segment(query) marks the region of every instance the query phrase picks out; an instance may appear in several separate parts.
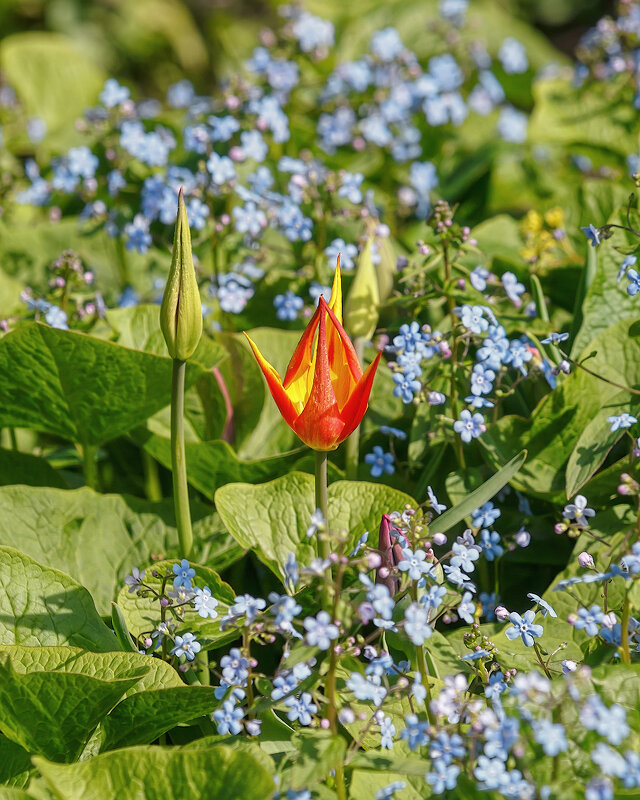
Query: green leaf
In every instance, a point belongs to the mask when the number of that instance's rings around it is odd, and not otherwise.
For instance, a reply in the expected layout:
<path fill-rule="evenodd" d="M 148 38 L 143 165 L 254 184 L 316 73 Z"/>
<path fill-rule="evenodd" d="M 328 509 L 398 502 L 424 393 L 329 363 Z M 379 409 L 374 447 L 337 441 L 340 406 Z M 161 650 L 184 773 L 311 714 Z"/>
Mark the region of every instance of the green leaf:
<path fill-rule="evenodd" d="M 120 702 L 102 722 L 103 740 L 102 750 L 107 750 L 152 742 L 164 733 L 179 724 L 185 723 L 211 713 L 219 704 L 213 687 L 193 685 L 143 691 L 134 693 Z"/>
<path fill-rule="evenodd" d="M 640 409 L 640 398 L 636 397 L 631 403 L 632 396 L 625 390 L 614 395 L 597 413 L 588 423 L 578 438 L 566 468 L 566 494 L 569 499 L 584 486 L 600 467 L 614 445 L 626 432 L 622 429 L 612 432 L 611 425 L 606 419 L 610 416 L 617 416 L 626 411 L 636 417 Z"/>
<path fill-rule="evenodd" d="M 190 606 L 184 607 L 177 612 L 183 615 L 183 630 L 188 630 L 196 635 L 204 651 L 237 638 L 237 632 L 230 630 L 224 632 L 220 630 L 220 619 L 234 601 L 235 594 L 231 587 L 220 579 L 219 575 L 211 568 L 192 563 L 191 566 L 195 571 L 194 585 L 201 587 L 208 586 L 212 594 L 219 602 L 217 619 L 203 618 Z M 118 597 L 118 605 L 121 609 L 128 629 L 135 638 L 144 634 L 148 635 L 157 628 L 161 620 L 159 602 L 150 594 L 144 597 L 129 592 L 128 588 L 124 586 Z M 159 592 L 161 588 L 161 578 L 154 578 L 150 572 L 155 569 L 160 575 L 172 573 L 173 561 L 155 562 L 148 570 L 144 583 Z M 171 619 L 172 615 L 168 612 L 167 619 Z"/>
<path fill-rule="evenodd" d="M 123 650 L 130 652 L 138 652 L 127 627 L 125 618 L 119 606 L 114 602 L 112 605 L 112 613 L 111 617 L 113 630 Z"/>
<path fill-rule="evenodd" d="M 49 786 L 61 800 L 103 800 L 107 797 L 116 797 L 120 800 L 165 800 L 188 787 L 189 800 L 270 800 L 275 788 L 272 776 L 258 761 L 247 752 L 222 746 L 200 749 L 187 749 L 143 746 L 129 748 L 101 755 L 71 766 L 64 766 L 48 762 L 41 758 L 35 758 L 34 763 Z"/>
<path fill-rule="evenodd" d="M 77 645 L 96 652 L 119 649 L 117 640 L 101 620 L 87 590 L 63 573 L 42 565 L 19 551 L 9 547 L 0 546 L 0 644 L 50 645 L 70 644 Z"/>
<path fill-rule="evenodd" d="M 299 459 L 304 448 L 299 448 L 288 453 L 266 457 L 258 460 L 242 460 L 227 442 L 226 441 L 185 442 L 185 451 L 188 481 L 195 488 L 213 501 L 216 490 L 225 484 L 239 481 L 258 482 L 271 479 L 288 472 Z M 167 468 L 171 468 L 171 445 L 170 438 L 158 435 L 147 429 L 140 428 L 133 432 L 133 438 L 139 443 L 157 460 Z"/>
<path fill-rule="evenodd" d="M 29 753 L 22 747 L 4 736 L 0 735 L 0 783 L 7 783 L 11 780 L 15 785 L 20 781 L 20 777 L 31 770 L 31 762 Z"/>
<path fill-rule="evenodd" d="M 527 458 L 527 452 L 523 451 L 514 457 L 487 481 L 468 495 L 461 503 L 445 512 L 432 522 L 433 533 L 439 532 L 444 533 L 460 522 L 474 510 L 495 496 L 518 472 Z"/>
<path fill-rule="evenodd" d="M 620 320 L 627 318 L 638 319 L 638 309 L 634 297 L 629 296 L 625 290 L 625 283 L 617 281 L 617 273 L 624 256 L 615 250 L 615 245 L 637 245 L 637 238 L 625 231 L 616 230 L 614 238 L 606 241 L 603 245 L 597 248 L 588 247 L 588 252 L 595 260 L 595 274 L 581 306 L 581 324 L 572 345 L 571 352 L 575 356 L 587 348 L 596 335 Z M 609 219 L 611 223 L 626 225 L 626 211 L 618 211 Z"/>
<path fill-rule="evenodd" d="M 292 472 L 268 483 L 256 485 L 242 483 L 228 484 L 218 489 L 215 495 L 216 507 L 229 532 L 242 547 L 254 549 L 259 558 L 281 578 L 284 574 L 284 565 L 290 553 L 294 553 L 300 563 L 308 563 L 316 555 L 312 539 L 307 539 L 306 534 L 314 508 L 314 477 L 302 473 Z M 376 538 L 382 514 L 396 510 L 401 511 L 407 503 L 416 508 L 416 502 L 410 496 L 382 484 L 363 482 L 336 481 L 328 487 L 329 509 L 329 525 L 336 530 L 346 530 L 349 534 L 349 541 L 353 543 L 367 530 Z"/>
<path fill-rule="evenodd" d="M 83 334 L 55 329 L 41 323 L 33 323 L 17 329 L 0 340 L 0 372 L 6 377 L 0 384 L 0 426 L 24 427 L 56 435 L 71 441 L 87 445 L 98 445 L 127 432 L 170 403 L 172 360 L 130 349 Z M 191 365 L 187 372 L 187 384 L 191 384 L 203 373 L 200 367 Z"/>
<path fill-rule="evenodd" d="M 27 116 L 39 116 L 47 123 L 49 135 L 46 140 L 50 143 L 54 134 L 57 146 L 80 140 L 73 128 L 73 123 L 82 116 L 87 107 L 95 105 L 98 95 L 104 83 L 105 76 L 95 63 L 89 60 L 71 39 L 56 33 L 34 31 L 6 37 L 0 47 L 0 65 L 7 81 L 14 87 L 23 105 Z"/>
<path fill-rule="evenodd" d="M 0 786 L 0 800 L 34 800 L 34 795 L 28 793 L 21 789 L 5 786 Z"/>
<path fill-rule="evenodd" d="M 131 568 L 147 561 L 151 552 L 170 554 L 177 551 L 177 536 L 172 502 L 154 503 L 119 495 L 101 495 L 86 487 L 74 491 L 18 486 L 0 487 L 0 518 L 13 520 L 0 530 L 0 544 L 16 547 L 29 556 L 65 572 L 88 589 L 101 613 L 110 614 L 112 600 L 117 594 Z M 214 535 L 212 551 L 214 555 L 219 525 L 216 515 L 212 515 L 201 504 L 192 504 L 196 542 L 201 542 Z"/>
<path fill-rule="evenodd" d="M 128 665 L 123 674 L 109 680 L 72 671 L 26 671 L 19 661 L 14 662 L 11 650 L 3 649 L 0 653 L 0 732 L 32 754 L 42 755 L 53 761 L 72 762 L 79 757 L 96 727 L 122 696 L 129 689 L 147 672 L 146 666 L 133 669 Z M 41 667 L 37 663 L 31 666 Z"/>
<path fill-rule="evenodd" d="M 284 780 L 284 784 L 295 790 L 304 789 L 326 778 L 329 772 L 342 763 L 346 749 L 346 741 L 341 737 L 322 730 L 312 731 L 297 732 L 292 738 L 297 750 L 294 763 Z"/>
<path fill-rule="evenodd" d="M 15 484 L 20 484 L 30 486 L 48 486 L 63 489 L 68 488 L 64 479 L 49 463 L 46 459 L 14 450 L 0 449 L 0 486 Z"/>

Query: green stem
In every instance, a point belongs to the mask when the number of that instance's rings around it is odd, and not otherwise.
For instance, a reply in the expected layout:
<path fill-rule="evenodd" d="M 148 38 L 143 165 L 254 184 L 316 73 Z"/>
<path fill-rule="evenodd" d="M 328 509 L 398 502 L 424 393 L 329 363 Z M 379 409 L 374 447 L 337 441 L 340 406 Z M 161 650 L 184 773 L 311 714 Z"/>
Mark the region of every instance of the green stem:
<path fill-rule="evenodd" d="M 183 558 L 188 558 L 192 550 L 193 542 L 186 468 L 184 437 L 184 393 L 186 362 L 174 358 L 173 363 L 171 409 L 171 442 L 174 500 L 175 513 L 181 554 Z"/>
<path fill-rule="evenodd" d="M 11 447 L 14 451 L 18 451 L 18 446 L 15 428 L 11 427 L 9 429 L 8 427 L 10 441 L 11 443 Z"/>
<path fill-rule="evenodd" d="M 432 698 L 429 680 L 429 670 L 427 664 L 426 653 L 424 645 L 416 645 L 416 664 L 421 676 L 421 681 L 426 693 L 426 708 L 428 719 L 431 725 L 436 725 L 436 720 L 431 708 L 431 702 Z M 411 595 L 414 602 L 418 603 L 418 591 L 417 584 L 414 582 L 411 587 Z"/>
<path fill-rule="evenodd" d="M 447 294 L 447 304 L 451 321 L 452 330 L 451 349 L 451 361 L 450 394 L 452 413 L 455 420 L 459 417 L 458 411 L 457 390 L 457 355 L 458 343 L 455 331 L 457 323 L 457 319 L 454 311 L 455 305 L 455 299 L 450 295 L 451 288 L 450 284 L 452 276 L 450 263 L 448 253 L 447 243 L 443 241 L 443 255 L 445 282 Z M 454 433 L 454 450 L 461 470 L 465 470 L 466 466 L 464 454 L 463 443 L 459 436 Z"/>
<path fill-rule="evenodd" d="M 623 663 L 630 664 L 631 660 L 629 644 L 629 629 L 630 609 L 629 592 L 626 592 L 622 610 L 621 627 L 621 659 Z"/>
<path fill-rule="evenodd" d="M 328 509 L 328 451 L 315 451 L 315 496 L 316 508 L 320 510 L 326 526 L 325 534 L 319 538 L 319 554 L 324 561 L 330 558 L 330 551 Z M 325 576 L 325 583 L 323 589 L 323 609 L 331 611 L 331 593 L 332 571 L 330 565 Z"/>
<path fill-rule="evenodd" d="M 537 659 L 543 670 L 548 678 L 551 679 L 551 674 L 546 664 L 545 664 L 538 644 L 534 640 L 533 646 Z"/>
<path fill-rule="evenodd" d="M 83 471 L 85 479 L 85 485 L 93 489 L 98 490 L 98 479 L 97 456 L 97 447 L 93 445 L 85 445 L 82 447 L 83 465 Z"/>
<path fill-rule="evenodd" d="M 357 473 L 359 461 L 359 450 L 360 426 L 358 426 L 348 438 L 345 445 L 345 456 L 346 476 L 347 480 L 355 480 L 357 477 Z M 365 341 L 363 337 L 356 337 L 353 342 L 359 364 L 363 364 L 364 350 Z"/>
<path fill-rule="evenodd" d="M 154 458 L 145 450 L 143 449 L 142 453 L 144 477 L 145 493 L 149 501 L 156 502 L 160 502 L 163 498 L 161 485 L 159 475 L 158 465 Z"/>

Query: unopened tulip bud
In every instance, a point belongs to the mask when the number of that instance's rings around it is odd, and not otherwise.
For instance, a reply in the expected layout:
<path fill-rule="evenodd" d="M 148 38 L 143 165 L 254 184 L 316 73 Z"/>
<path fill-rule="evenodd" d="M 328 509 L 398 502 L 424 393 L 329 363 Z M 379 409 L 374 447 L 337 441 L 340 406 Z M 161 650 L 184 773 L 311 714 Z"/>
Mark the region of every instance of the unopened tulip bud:
<path fill-rule="evenodd" d="M 590 553 L 585 552 L 581 552 L 578 556 L 578 562 L 581 567 L 586 568 L 594 568 L 594 560 Z"/>
<path fill-rule="evenodd" d="M 178 200 L 178 212 L 174 235 L 172 261 L 160 311 L 160 323 L 170 356 L 178 361 L 185 361 L 193 354 L 200 340 L 203 326 L 201 301 L 192 256 L 191 240 L 186 208 L 181 187 Z"/>

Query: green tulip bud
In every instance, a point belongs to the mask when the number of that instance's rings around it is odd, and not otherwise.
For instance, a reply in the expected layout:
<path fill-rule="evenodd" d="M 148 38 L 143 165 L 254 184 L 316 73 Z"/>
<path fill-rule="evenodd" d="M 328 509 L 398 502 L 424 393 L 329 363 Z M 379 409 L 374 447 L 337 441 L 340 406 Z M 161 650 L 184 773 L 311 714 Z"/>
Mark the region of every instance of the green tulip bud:
<path fill-rule="evenodd" d="M 177 218 L 176 222 L 171 265 L 160 311 L 160 323 L 170 356 L 175 359 L 185 361 L 193 354 L 199 342 L 203 327 L 201 301 L 192 256 L 191 238 L 182 187 L 179 193 Z"/>
<path fill-rule="evenodd" d="M 371 250 L 373 239 L 369 237 L 360 256 L 352 284 L 345 303 L 344 313 L 345 327 L 350 336 L 368 339 L 372 336 L 378 322 L 380 297 L 377 274 L 371 256 Z"/>

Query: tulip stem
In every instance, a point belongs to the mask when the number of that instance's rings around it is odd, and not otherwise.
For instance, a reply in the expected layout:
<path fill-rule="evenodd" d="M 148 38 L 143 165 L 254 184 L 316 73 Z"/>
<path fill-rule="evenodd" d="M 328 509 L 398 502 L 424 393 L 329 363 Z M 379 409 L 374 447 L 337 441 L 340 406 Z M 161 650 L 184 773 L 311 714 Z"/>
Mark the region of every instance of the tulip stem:
<path fill-rule="evenodd" d="M 328 451 L 315 451 L 315 496 L 316 508 L 320 510 L 325 523 L 326 529 L 319 538 L 319 550 L 322 560 L 328 560 L 330 556 L 329 523 L 328 516 Z M 326 572 L 323 593 L 323 609 L 331 611 L 331 594 L 332 572 L 330 564 Z"/>
<path fill-rule="evenodd" d="M 184 394 L 186 361 L 174 359 L 173 364 L 171 406 L 171 440 L 174 504 L 181 556 L 185 558 L 189 557 L 193 544 L 186 466 L 184 438 Z"/>
<path fill-rule="evenodd" d="M 346 476 L 347 480 L 355 480 L 357 477 L 357 473 L 359 461 L 359 450 L 360 426 L 359 424 L 347 439 L 345 445 L 346 449 L 345 456 Z M 359 363 L 363 365 L 364 359 L 364 349 L 365 341 L 363 337 L 356 337 L 353 342 L 357 358 Z"/>

